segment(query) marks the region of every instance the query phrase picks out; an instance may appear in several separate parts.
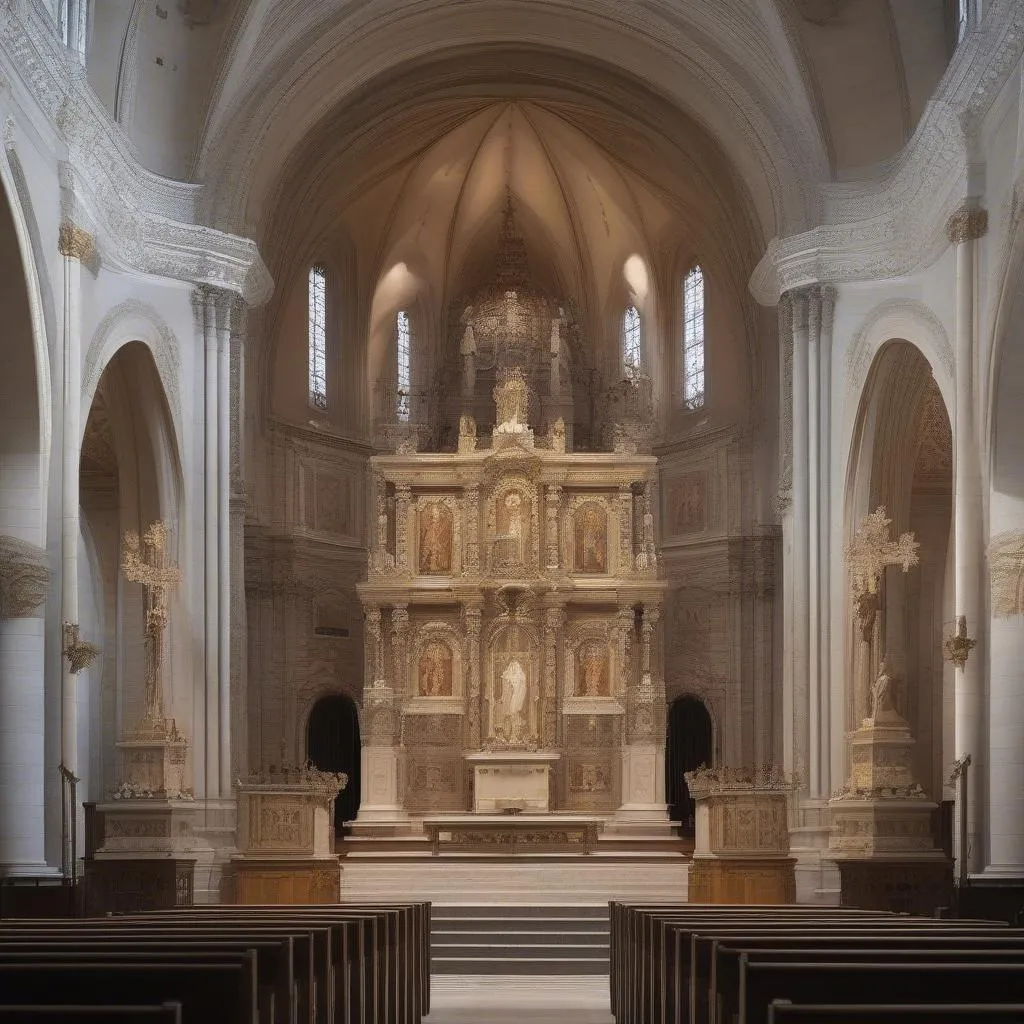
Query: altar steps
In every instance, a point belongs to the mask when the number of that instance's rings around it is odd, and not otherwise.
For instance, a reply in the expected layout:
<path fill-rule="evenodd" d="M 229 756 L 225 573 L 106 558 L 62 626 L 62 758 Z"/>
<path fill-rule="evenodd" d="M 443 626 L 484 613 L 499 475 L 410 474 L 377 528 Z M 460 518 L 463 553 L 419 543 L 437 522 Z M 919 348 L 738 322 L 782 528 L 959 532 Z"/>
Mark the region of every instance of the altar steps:
<path fill-rule="evenodd" d="M 432 911 L 431 953 L 433 974 L 481 975 L 607 975 L 609 968 L 609 924 L 607 906 L 493 906 L 435 906 Z"/>

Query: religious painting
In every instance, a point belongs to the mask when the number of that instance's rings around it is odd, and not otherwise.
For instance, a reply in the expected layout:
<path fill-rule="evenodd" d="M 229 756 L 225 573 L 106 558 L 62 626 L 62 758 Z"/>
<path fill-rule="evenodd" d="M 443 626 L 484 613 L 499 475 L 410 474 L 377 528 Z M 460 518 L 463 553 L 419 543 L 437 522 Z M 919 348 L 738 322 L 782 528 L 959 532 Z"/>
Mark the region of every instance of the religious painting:
<path fill-rule="evenodd" d="M 452 653 L 447 643 L 439 640 L 432 640 L 423 647 L 420 654 L 418 676 L 418 693 L 420 697 L 451 697 L 453 693 L 452 666 Z"/>
<path fill-rule="evenodd" d="M 574 542 L 575 550 L 574 563 L 577 572 L 590 573 L 605 573 L 607 569 L 607 513 L 602 507 L 594 503 L 584 504 L 576 513 Z"/>
<path fill-rule="evenodd" d="M 610 697 L 609 663 L 607 644 L 597 640 L 592 640 L 581 644 L 577 656 L 575 696 L 580 697 Z"/>
<path fill-rule="evenodd" d="M 452 570 L 452 559 L 454 522 L 452 512 L 444 502 L 434 501 L 421 506 L 419 514 L 419 570 L 421 574 L 434 575 L 450 574 Z"/>
<path fill-rule="evenodd" d="M 677 536 L 702 531 L 706 528 L 707 486 L 707 476 L 703 471 L 685 474 L 673 480 L 669 486 L 667 493 L 667 520 L 671 534 Z"/>

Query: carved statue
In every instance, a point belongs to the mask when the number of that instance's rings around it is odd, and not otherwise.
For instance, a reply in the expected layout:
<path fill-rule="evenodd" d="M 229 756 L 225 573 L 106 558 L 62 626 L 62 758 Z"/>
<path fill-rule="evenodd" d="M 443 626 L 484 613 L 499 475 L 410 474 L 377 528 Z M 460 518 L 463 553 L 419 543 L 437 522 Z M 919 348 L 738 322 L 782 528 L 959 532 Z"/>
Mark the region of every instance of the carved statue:
<path fill-rule="evenodd" d="M 493 395 L 497 408 L 497 425 L 495 429 L 497 433 L 522 433 L 528 431 L 528 389 L 526 380 L 521 370 L 517 367 L 506 373 L 503 381 L 494 388 Z"/>
<path fill-rule="evenodd" d="M 500 698 L 498 706 L 500 713 L 496 731 L 507 743 L 523 743 L 527 737 L 527 723 L 524 711 L 527 695 L 527 676 L 520 662 L 516 659 L 511 659 L 502 673 Z"/>
<path fill-rule="evenodd" d="M 420 657 L 419 674 L 419 695 L 426 697 L 452 696 L 451 655 L 446 645 L 439 642 L 432 642 L 425 647 Z"/>
<path fill-rule="evenodd" d="M 564 453 L 566 450 L 566 427 L 563 417 L 558 417 L 553 425 L 551 432 L 551 450 L 558 453 Z"/>
<path fill-rule="evenodd" d="M 458 445 L 458 452 L 471 452 L 476 450 L 477 440 L 477 431 L 475 419 L 471 415 L 465 414 L 461 414 L 460 419 Z"/>
<path fill-rule="evenodd" d="M 604 573 L 607 567 L 606 522 L 605 517 L 599 509 L 591 505 L 583 509 L 577 522 L 576 537 L 576 565 L 578 571 L 592 573 Z"/>
<path fill-rule="evenodd" d="M 580 659 L 581 665 L 581 679 L 582 687 L 578 686 L 578 694 L 587 697 L 607 696 L 606 673 L 607 653 L 598 643 L 590 643 L 582 650 Z"/>
<path fill-rule="evenodd" d="M 883 657 L 878 674 L 873 682 L 871 694 L 872 698 L 871 717 L 872 722 L 877 721 L 885 712 L 896 713 L 892 701 L 892 681 L 889 671 L 888 659 Z"/>

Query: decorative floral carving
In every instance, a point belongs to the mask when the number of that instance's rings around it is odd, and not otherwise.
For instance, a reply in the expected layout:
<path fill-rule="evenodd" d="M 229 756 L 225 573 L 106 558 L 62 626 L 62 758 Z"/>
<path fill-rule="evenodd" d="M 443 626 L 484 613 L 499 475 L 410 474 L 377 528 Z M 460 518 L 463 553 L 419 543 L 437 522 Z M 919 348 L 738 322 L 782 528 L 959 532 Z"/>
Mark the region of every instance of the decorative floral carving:
<path fill-rule="evenodd" d="M 45 551 L 31 544 L 6 535 L 0 535 L 0 619 L 6 619 L 30 617 L 41 607 L 46 597 L 50 574 Z"/>

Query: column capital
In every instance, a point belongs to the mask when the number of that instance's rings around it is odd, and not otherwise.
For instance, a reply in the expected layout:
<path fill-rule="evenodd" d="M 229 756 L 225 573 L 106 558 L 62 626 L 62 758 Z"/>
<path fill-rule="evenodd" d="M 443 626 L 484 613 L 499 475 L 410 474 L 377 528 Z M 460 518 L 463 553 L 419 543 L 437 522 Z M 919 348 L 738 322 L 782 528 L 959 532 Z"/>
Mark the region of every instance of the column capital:
<path fill-rule="evenodd" d="M 65 257 L 77 259 L 83 263 L 89 263 L 96 257 L 96 250 L 94 238 L 89 232 L 70 221 L 63 221 L 59 227 L 58 246 L 59 252 Z"/>
<path fill-rule="evenodd" d="M 972 206 L 964 204 L 950 216 L 946 226 L 947 237 L 952 245 L 956 245 L 983 237 L 988 231 L 988 212 L 985 208 Z"/>
<path fill-rule="evenodd" d="M 7 535 L 0 535 L 0 619 L 28 618 L 34 616 L 46 599 L 51 573 L 45 551 L 37 546 Z"/>

